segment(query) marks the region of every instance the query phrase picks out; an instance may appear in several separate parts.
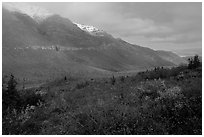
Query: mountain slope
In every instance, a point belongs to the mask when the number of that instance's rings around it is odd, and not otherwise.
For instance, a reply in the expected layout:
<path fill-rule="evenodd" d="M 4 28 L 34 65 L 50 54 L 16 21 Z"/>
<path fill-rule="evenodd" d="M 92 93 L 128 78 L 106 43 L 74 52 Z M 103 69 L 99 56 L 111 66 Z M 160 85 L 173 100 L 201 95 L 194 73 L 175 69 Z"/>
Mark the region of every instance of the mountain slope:
<path fill-rule="evenodd" d="M 101 76 L 109 75 L 113 72 L 127 71 L 132 70 L 138 71 L 152 67 L 161 66 L 171 66 L 175 64 L 162 58 L 153 50 L 139 46 L 130 44 L 120 39 L 116 39 L 104 31 L 99 31 L 101 35 L 95 34 L 96 31 L 88 32 L 66 18 L 63 18 L 58 15 L 51 14 L 39 22 L 37 15 L 33 13 L 34 17 L 24 11 L 24 13 L 21 12 L 10 10 L 7 7 L 3 6 L 2 15 L 2 35 L 3 41 L 2 45 L 3 53 L 3 74 L 14 73 L 17 77 L 21 78 L 25 77 L 31 79 L 46 79 L 53 78 L 67 74 L 75 74 L 81 76 L 87 75 L 92 76 L 96 75 Z"/>
<path fill-rule="evenodd" d="M 187 62 L 186 60 L 172 52 L 168 51 L 158 50 L 157 52 L 160 57 L 171 62 L 172 62 L 177 65 L 184 64 L 188 63 Z"/>

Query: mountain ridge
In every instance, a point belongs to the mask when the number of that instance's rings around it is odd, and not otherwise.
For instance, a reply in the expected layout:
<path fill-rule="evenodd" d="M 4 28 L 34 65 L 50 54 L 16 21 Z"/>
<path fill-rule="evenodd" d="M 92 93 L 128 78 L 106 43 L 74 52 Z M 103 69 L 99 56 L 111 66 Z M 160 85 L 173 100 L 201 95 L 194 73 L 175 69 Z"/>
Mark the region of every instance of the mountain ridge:
<path fill-rule="evenodd" d="M 53 13 L 49 12 L 49 11 L 42 8 L 36 6 L 32 6 L 28 4 L 22 3 L 18 2 L 20 3 L 14 3 L 8 2 L 10 3 L 4 3 L 2 4 L 3 8 L 7 9 L 8 11 L 15 12 L 19 12 L 23 14 L 25 14 L 29 16 L 35 20 L 35 21 L 39 23 L 41 22 L 50 16 L 54 15 Z"/>

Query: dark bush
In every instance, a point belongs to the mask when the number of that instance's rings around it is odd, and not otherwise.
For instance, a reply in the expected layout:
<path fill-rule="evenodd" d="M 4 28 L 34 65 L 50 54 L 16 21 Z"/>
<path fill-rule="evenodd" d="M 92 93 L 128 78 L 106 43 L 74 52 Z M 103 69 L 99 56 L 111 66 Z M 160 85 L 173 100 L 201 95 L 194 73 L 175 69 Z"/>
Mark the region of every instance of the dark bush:
<path fill-rule="evenodd" d="M 114 85 L 116 81 L 115 77 L 113 77 L 115 76 L 111 77 L 111 84 Z"/>
<path fill-rule="evenodd" d="M 7 112 L 5 111 L 9 108 L 11 110 L 15 109 L 19 110 L 20 108 L 21 101 L 20 96 L 16 88 L 17 83 L 13 75 L 11 74 L 9 81 L 7 83 L 7 87 L 3 87 L 2 92 L 3 92 L 2 95 L 2 102 L 3 112 Z"/>
<path fill-rule="evenodd" d="M 196 55 L 192 58 L 189 58 L 188 61 L 189 62 L 188 67 L 190 69 L 195 69 L 201 66 L 201 63 L 199 59 L 198 55 Z"/>
<path fill-rule="evenodd" d="M 85 87 L 89 85 L 88 81 L 84 82 L 77 83 L 76 88 L 79 89 L 85 88 Z"/>
<path fill-rule="evenodd" d="M 121 82 L 124 82 L 125 78 L 124 76 L 121 76 L 120 79 Z"/>

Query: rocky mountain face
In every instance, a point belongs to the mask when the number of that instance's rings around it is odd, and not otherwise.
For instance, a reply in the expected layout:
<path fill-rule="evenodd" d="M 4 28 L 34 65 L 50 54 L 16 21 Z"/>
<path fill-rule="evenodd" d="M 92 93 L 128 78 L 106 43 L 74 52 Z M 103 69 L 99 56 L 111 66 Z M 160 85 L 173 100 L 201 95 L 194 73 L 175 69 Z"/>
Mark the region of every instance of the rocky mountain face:
<path fill-rule="evenodd" d="M 169 66 L 178 65 L 182 60 L 178 62 L 179 56 L 163 52 L 162 53 L 157 51 L 128 43 L 120 39 L 117 39 L 104 31 L 91 26 L 83 25 L 71 22 L 69 19 L 51 13 L 39 8 L 26 5 L 11 3 L 3 3 L 2 16 L 2 36 L 3 40 L 2 47 L 2 63 L 3 75 L 12 73 L 21 79 L 25 78 L 31 81 L 41 81 L 66 75 L 85 76 L 110 76 L 112 73 L 124 71 L 138 71 L 157 66 Z M 169 55 L 173 60 L 168 57 Z"/>

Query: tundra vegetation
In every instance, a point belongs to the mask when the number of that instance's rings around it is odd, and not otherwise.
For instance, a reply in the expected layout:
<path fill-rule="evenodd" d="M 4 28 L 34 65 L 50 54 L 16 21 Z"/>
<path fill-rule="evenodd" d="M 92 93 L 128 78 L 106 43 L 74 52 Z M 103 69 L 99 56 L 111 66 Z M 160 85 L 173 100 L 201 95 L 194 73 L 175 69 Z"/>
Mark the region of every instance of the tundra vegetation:
<path fill-rule="evenodd" d="M 36 88 L 17 90 L 16 87 L 17 83 L 13 75 L 3 77 L 2 94 L 2 130 L 3 134 L 39 134 L 43 135 L 50 134 L 84 134 L 91 135 L 89 134 L 129 135 L 133 134 L 138 135 L 157 134 L 164 135 L 181 135 L 185 134 L 192 135 L 196 134 L 201 136 L 202 132 L 202 66 L 200 60 L 196 57 L 189 59 L 190 64 L 171 68 L 158 67 L 154 69 L 141 72 L 136 75 L 127 77 L 123 76 L 115 77 L 114 75 L 104 79 L 86 79 L 86 80 L 64 77 L 60 80 L 48 83 Z"/>

